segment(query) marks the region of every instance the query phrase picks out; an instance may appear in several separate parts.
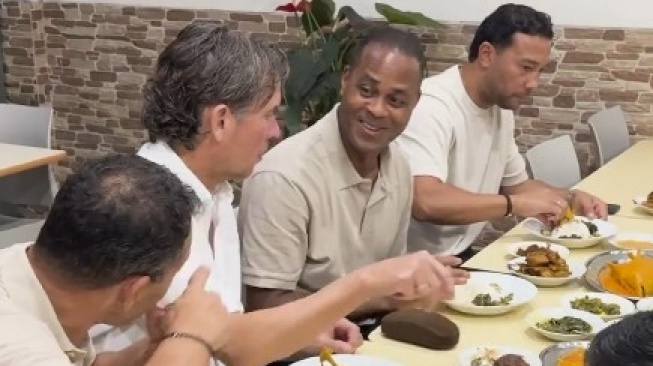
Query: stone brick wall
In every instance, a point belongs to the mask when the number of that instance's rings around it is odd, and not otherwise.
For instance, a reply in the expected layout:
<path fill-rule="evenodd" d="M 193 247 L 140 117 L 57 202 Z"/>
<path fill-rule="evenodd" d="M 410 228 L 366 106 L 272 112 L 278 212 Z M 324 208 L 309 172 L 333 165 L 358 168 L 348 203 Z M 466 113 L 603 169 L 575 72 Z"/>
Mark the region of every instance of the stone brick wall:
<path fill-rule="evenodd" d="M 79 3 L 7 1 L 3 0 L 0 14 L 8 97 L 10 101 L 25 104 L 51 103 L 55 110 L 54 146 L 67 150 L 68 158 L 58 169 L 58 177 L 64 177 L 77 162 L 109 152 L 133 152 L 146 136 L 139 122 L 141 89 L 152 69 L 157 55 L 187 23 L 197 19 L 210 20 L 247 33 L 252 37 L 290 47 L 299 40 L 300 31 L 293 18 L 275 13 L 230 13 L 218 10 L 187 10 Z M 581 29 L 566 27 L 557 29 L 552 62 L 542 76 L 542 85 L 517 113 L 516 139 L 523 150 L 539 142 L 561 134 L 571 134 L 575 140 L 583 173 L 591 172 L 596 166 L 596 157 L 586 121 L 590 114 L 618 103 L 627 113 L 633 140 L 653 135 L 653 79 L 653 29 Z M 466 48 L 472 38 L 475 25 L 451 24 L 444 30 L 436 33 L 418 29 L 427 50 L 430 73 L 436 73 L 466 59 Z M 485 240 L 490 240 L 504 229 L 511 226 L 512 222 L 496 223 L 498 230 L 489 230 Z"/>

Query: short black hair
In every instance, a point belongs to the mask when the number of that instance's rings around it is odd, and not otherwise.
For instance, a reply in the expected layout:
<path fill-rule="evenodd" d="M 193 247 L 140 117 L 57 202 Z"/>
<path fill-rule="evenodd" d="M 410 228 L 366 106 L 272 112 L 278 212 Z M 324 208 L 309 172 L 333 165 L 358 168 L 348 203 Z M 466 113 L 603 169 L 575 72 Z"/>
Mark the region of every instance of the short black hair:
<path fill-rule="evenodd" d="M 183 28 L 175 39 L 159 55 L 154 73 L 145 88 L 142 121 L 148 132 L 150 142 L 165 141 L 174 149 L 182 147 L 191 150 L 195 148 L 202 123 L 202 115 L 205 108 L 221 104 L 228 106 L 234 114 L 243 113 L 263 106 L 272 98 L 277 88 L 283 85 L 288 73 L 287 61 L 284 53 L 277 47 L 248 39 L 243 33 L 230 30 L 225 26 L 209 22 L 196 21 Z"/>
<path fill-rule="evenodd" d="M 590 366 L 653 366 L 653 311 L 642 311 L 625 317 L 620 321 L 606 328 L 598 333 L 591 342 L 585 356 L 585 365 Z"/>
<path fill-rule="evenodd" d="M 424 47 L 418 36 L 411 32 L 386 25 L 375 25 L 363 31 L 357 40 L 350 56 L 348 64 L 353 68 L 357 66 L 366 47 L 372 45 L 377 45 L 398 50 L 405 55 L 414 58 L 419 64 L 421 77 L 425 77 L 427 70 L 427 61 L 424 52 Z"/>
<path fill-rule="evenodd" d="M 481 44 L 485 42 L 492 44 L 495 48 L 500 49 L 508 47 L 512 44 L 513 37 L 516 33 L 520 33 L 532 36 L 539 36 L 552 41 L 554 35 L 552 22 L 549 15 L 543 12 L 538 11 L 528 6 L 517 4 L 509 3 L 500 6 L 494 12 L 484 19 L 477 29 L 469 49 L 468 58 L 469 62 L 474 62 L 478 57 Z"/>
<path fill-rule="evenodd" d="M 68 177 L 59 190 L 34 246 L 35 257 L 57 276 L 68 283 L 91 289 L 104 288 L 114 285 L 132 276 L 148 276 L 157 281 L 182 254 L 185 242 L 191 231 L 191 219 L 199 204 L 198 197 L 166 168 L 141 157 L 129 155 L 111 155 L 100 159 L 90 161 Z"/>

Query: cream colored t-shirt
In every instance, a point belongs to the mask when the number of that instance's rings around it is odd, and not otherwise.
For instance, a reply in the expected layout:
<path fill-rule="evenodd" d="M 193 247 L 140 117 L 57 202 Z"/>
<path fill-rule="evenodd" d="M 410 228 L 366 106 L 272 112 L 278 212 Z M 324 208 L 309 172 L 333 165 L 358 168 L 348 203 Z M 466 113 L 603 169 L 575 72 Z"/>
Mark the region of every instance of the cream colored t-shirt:
<path fill-rule="evenodd" d="M 290 290 L 300 289 L 316 291 L 342 276 L 365 265 L 405 253 L 408 223 L 412 201 L 412 180 L 409 167 L 400 149 L 393 143 L 382 155 L 379 175 L 375 184 L 369 179 L 364 179 L 357 173 L 346 154 L 340 137 L 335 109 L 309 129 L 285 140 L 267 153 L 244 185 L 239 211 L 239 225 L 243 247 L 243 283 L 254 287 Z"/>
<path fill-rule="evenodd" d="M 514 140 L 514 116 L 512 111 L 503 110 L 496 106 L 485 109 L 479 108 L 471 99 L 464 88 L 458 65 L 438 75 L 425 79 L 422 84 L 422 97 L 414 110 L 408 126 L 397 141 L 407 154 L 413 176 L 431 176 L 462 189 L 475 193 L 498 194 L 500 187 L 516 185 L 528 179 L 524 161 Z M 408 244 L 409 252 L 424 249 L 437 254 L 458 254 L 470 246 L 483 229 L 485 221 L 468 225 L 437 225 L 412 219 L 410 224 Z"/>
<path fill-rule="evenodd" d="M 37 279 L 27 258 L 26 249 L 31 244 L 16 244 L 0 251 L 0 366 L 90 366 L 95 358 L 95 351 L 90 342 L 80 348 L 73 345 L 60 324 L 54 309 L 47 295 Z"/>

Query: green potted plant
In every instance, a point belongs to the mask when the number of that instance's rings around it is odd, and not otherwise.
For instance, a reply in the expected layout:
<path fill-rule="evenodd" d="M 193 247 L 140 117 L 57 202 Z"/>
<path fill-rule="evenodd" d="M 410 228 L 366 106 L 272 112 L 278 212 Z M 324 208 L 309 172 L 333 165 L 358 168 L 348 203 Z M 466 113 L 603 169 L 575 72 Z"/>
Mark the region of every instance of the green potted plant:
<path fill-rule="evenodd" d="M 307 1 L 303 0 L 279 6 L 276 10 L 294 13 L 305 32 L 305 38 L 300 45 L 288 52 L 290 73 L 284 88 L 284 102 L 285 106 L 284 123 L 287 134 L 291 135 L 301 130 L 302 125 L 310 126 L 324 116 L 339 100 L 340 76 L 359 35 L 376 22 L 361 17 L 351 6 L 343 6 L 337 12 L 333 0 L 319 0 Z M 442 24 L 417 12 L 406 12 L 381 3 L 375 3 L 375 10 L 390 24 L 400 24 L 441 28 Z"/>

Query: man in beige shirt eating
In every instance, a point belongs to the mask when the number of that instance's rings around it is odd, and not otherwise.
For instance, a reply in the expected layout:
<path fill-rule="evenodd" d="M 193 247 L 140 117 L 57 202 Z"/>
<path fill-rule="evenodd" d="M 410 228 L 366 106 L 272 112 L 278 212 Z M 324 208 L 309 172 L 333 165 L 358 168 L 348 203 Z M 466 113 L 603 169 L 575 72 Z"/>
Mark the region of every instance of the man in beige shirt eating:
<path fill-rule="evenodd" d="M 305 297 L 353 271 L 371 263 L 406 253 L 406 238 L 412 199 L 412 182 L 407 162 L 393 141 L 403 130 L 419 97 L 419 86 L 425 71 L 425 59 L 419 39 L 411 33 L 389 27 L 374 28 L 363 37 L 342 77 L 342 102 L 314 125 L 306 130 L 283 141 L 268 152 L 245 183 L 239 210 L 239 226 L 243 248 L 243 281 L 246 286 L 246 307 L 248 311 L 273 307 Z M 392 297 L 379 297 L 364 304 L 348 315 L 356 321 L 397 309 L 400 303 Z M 357 332 L 339 335 L 333 346 L 337 352 L 352 353 L 356 347 L 351 340 Z"/>

